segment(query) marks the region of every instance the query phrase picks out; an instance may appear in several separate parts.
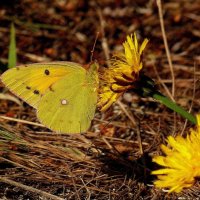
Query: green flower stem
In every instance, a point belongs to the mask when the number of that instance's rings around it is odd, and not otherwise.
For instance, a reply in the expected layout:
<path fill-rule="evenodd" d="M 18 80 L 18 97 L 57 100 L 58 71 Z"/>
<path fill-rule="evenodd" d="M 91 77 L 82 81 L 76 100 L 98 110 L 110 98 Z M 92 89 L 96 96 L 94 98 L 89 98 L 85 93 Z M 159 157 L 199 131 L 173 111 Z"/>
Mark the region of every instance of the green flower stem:
<path fill-rule="evenodd" d="M 150 78 L 144 74 L 140 74 L 140 79 L 134 83 L 134 87 L 133 91 L 137 93 L 139 96 L 146 97 L 151 97 L 159 101 L 167 107 L 179 114 L 186 119 L 187 119 L 194 124 L 198 124 L 197 123 L 196 117 L 189 113 L 181 107 L 176 104 L 176 103 L 172 101 L 168 98 L 162 94 L 158 91 L 157 91 L 155 82 Z"/>
<path fill-rule="evenodd" d="M 189 113 L 181 107 L 179 106 L 168 98 L 160 93 L 161 92 L 155 91 L 151 93 L 151 95 L 154 99 L 158 100 L 163 104 L 172 110 L 178 113 L 183 117 L 186 119 L 187 119 L 194 124 L 197 124 L 196 116 L 195 118 L 193 115 Z"/>

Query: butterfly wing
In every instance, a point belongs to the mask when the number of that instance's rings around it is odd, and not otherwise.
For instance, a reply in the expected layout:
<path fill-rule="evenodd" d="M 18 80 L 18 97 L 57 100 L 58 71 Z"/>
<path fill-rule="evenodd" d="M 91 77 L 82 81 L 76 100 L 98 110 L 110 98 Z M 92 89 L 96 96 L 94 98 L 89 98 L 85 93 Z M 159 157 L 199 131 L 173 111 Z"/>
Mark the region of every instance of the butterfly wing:
<path fill-rule="evenodd" d="M 66 76 L 62 79 L 56 82 L 42 97 L 40 102 L 39 102 L 37 115 L 40 121 L 45 125 L 51 129 L 58 132 L 67 133 L 76 133 L 85 132 L 89 127 L 92 119 L 93 119 L 96 107 L 97 99 L 97 93 L 98 81 L 96 68 L 95 71 L 89 74 L 86 70 L 82 71 L 78 71 L 70 74 Z"/>
<path fill-rule="evenodd" d="M 79 64 L 71 62 L 53 62 L 49 63 L 39 63 L 19 66 L 8 70 L 4 73 L 1 77 L 2 82 L 15 94 L 32 106 L 36 108 L 37 108 L 39 102 L 41 98 L 49 88 L 59 80 L 68 75 L 69 74 L 79 71 L 84 71 L 84 69 Z"/>

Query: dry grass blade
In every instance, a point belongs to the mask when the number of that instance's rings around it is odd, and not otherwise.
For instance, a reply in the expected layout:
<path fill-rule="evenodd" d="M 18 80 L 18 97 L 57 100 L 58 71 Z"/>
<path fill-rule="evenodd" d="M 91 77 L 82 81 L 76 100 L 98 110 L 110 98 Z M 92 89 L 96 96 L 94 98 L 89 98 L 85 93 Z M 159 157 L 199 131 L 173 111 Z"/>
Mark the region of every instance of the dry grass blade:
<path fill-rule="evenodd" d="M 32 126 L 46 127 L 44 125 L 37 123 L 32 122 L 25 120 L 18 119 L 10 117 L 2 116 L 0 116 L 0 119 L 3 119 L 17 122 L 27 124 L 34 125 Z"/>
<path fill-rule="evenodd" d="M 109 59 L 110 61 L 110 52 L 108 44 L 107 39 L 105 36 L 105 28 L 106 22 L 103 17 L 102 12 L 100 8 L 97 9 L 97 10 L 100 22 L 100 28 L 102 36 L 102 44 L 101 42 L 102 46 L 106 59 L 108 67 L 110 64 Z"/>
<path fill-rule="evenodd" d="M 167 56 L 170 69 L 172 78 L 172 97 L 174 97 L 175 93 L 175 78 L 174 71 L 171 58 L 169 49 L 166 35 L 164 23 L 162 9 L 161 0 L 157 0 L 157 4 L 159 12 L 159 16 L 161 28 L 162 33 L 163 37 L 163 39 L 164 43 Z"/>
<path fill-rule="evenodd" d="M 54 200 L 64 200 L 64 199 L 51 194 L 35 188 L 25 185 L 15 181 L 9 179 L 5 177 L 0 177 L 0 182 L 2 182 L 18 187 L 23 189 L 23 190 L 31 192 L 39 195 L 45 198 L 48 198 Z"/>
<path fill-rule="evenodd" d="M 134 126 L 136 126 L 137 128 L 137 136 L 140 152 L 142 156 L 143 153 L 142 142 L 140 134 L 140 131 L 138 127 L 136 123 L 136 121 L 132 115 L 128 113 L 128 112 L 124 106 L 120 101 L 117 101 L 118 104 L 123 111 L 129 119 L 133 125 Z"/>

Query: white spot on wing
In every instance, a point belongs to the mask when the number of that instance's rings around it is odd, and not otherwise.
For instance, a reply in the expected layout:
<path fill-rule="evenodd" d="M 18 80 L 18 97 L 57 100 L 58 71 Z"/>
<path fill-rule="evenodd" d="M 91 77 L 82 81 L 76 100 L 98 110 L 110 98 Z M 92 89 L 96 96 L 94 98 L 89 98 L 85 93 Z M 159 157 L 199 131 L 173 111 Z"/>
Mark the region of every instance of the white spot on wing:
<path fill-rule="evenodd" d="M 69 102 L 65 99 L 61 99 L 61 104 L 63 105 L 67 105 L 68 103 Z"/>

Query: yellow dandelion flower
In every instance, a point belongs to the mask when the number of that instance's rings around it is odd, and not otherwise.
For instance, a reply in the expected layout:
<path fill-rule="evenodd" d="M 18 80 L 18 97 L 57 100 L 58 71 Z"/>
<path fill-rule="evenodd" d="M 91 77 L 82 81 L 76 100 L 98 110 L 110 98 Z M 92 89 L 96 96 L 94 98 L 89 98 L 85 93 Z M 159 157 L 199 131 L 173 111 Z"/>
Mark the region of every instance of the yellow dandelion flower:
<path fill-rule="evenodd" d="M 196 177 L 200 177 L 200 113 L 197 117 L 197 129 L 190 129 L 190 134 L 188 134 L 186 138 L 179 136 L 175 137 L 169 136 L 167 140 L 169 146 L 161 145 L 162 150 L 166 156 L 157 156 L 153 158 L 153 161 L 162 166 L 164 168 L 153 171 L 151 174 L 158 175 L 158 179 L 154 183 L 156 187 L 161 188 L 168 188 L 170 192 L 181 192 L 183 188 L 191 187 L 194 183 Z"/>
<path fill-rule="evenodd" d="M 135 33 L 133 37 L 133 35 L 127 36 L 127 40 L 123 43 L 124 51 L 124 53 L 118 53 L 114 55 L 111 61 L 111 63 L 108 69 L 103 70 L 103 71 L 100 77 L 101 79 L 100 83 L 99 96 L 98 107 L 100 107 L 101 111 L 103 111 L 110 107 L 110 105 L 114 102 L 128 89 L 133 88 L 133 82 L 134 82 L 138 79 L 139 73 L 142 68 L 143 64 L 142 65 L 141 57 L 142 53 L 146 46 L 149 40 L 145 39 L 142 43 L 140 47 Z"/>

